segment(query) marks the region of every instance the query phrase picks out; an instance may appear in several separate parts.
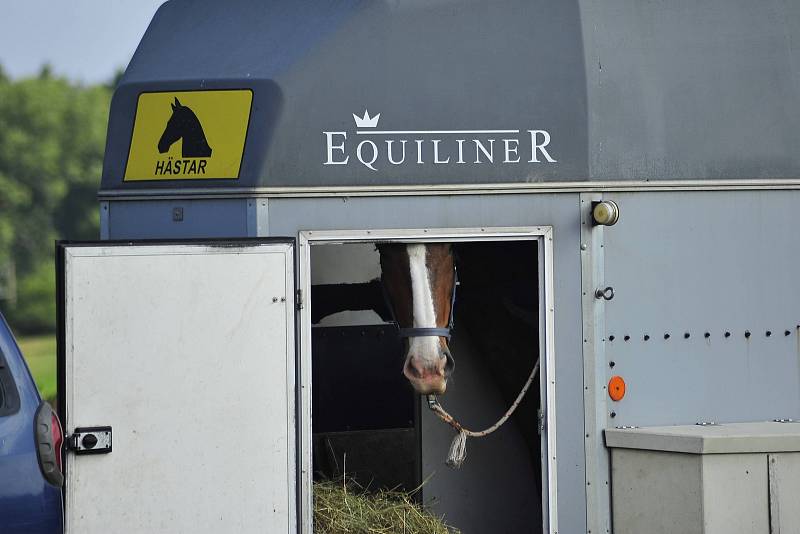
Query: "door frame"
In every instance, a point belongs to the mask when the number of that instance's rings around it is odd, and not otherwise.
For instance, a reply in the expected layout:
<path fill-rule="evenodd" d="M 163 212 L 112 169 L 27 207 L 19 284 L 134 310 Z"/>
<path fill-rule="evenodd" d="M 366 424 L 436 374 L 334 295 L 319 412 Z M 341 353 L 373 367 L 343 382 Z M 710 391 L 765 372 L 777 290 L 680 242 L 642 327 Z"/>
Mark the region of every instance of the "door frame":
<path fill-rule="evenodd" d="M 300 533 L 313 534 L 313 454 L 311 408 L 312 397 L 311 296 L 311 246 L 318 244 L 342 244 L 388 242 L 412 242 L 421 243 L 487 241 L 519 241 L 532 240 L 538 242 L 539 292 L 539 337 L 540 370 L 540 402 L 545 405 L 542 435 L 542 476 L 543 531 L 547 534 L 558 534 L 557 494 L 556 402 L 555 387 L 554 308 L 553 226 L 505 227 L 446 228 L 300 231 L 298 235 L 297 259 L 299 320 L 297 320 L 299 352 L 297 376 L 298 400 L 298 500 L 300 508 Z"/>

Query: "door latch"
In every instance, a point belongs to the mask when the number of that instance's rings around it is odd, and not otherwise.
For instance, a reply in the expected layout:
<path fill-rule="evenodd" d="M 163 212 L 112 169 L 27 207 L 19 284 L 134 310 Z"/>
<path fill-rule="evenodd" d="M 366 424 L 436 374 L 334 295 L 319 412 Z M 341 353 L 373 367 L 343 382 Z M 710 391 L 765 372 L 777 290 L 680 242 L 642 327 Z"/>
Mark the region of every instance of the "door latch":
<path fill-rule="evenodd" d="M 608 287 L 596 289 L 595 294 L 595 299 L 602 299 L 608 301 L 612 300 L 614 297 L 614 291 L 613 287 L 608 286 Z"/>
<path fill-rule="evenodd" d="M 95 427 L 85 427 L 75 428 L 75 431 L 66 439 L 67 448 L 78 455 L 85 454 L 99 454 L 110 453 L 112 450 L 112 426 L 97 426 Z"/>

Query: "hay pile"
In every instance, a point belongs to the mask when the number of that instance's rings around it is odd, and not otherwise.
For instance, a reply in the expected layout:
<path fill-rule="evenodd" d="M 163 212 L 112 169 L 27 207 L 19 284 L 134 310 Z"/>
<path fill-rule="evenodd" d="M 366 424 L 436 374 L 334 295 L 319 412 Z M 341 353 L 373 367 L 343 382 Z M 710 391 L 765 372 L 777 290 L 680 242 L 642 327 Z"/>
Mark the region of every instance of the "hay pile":
<path fill-rule="evenodd" d="M 444 522 L 419 505 L 413 502 L 413 493 L 406 493 L 399 491 L 381 491 L 369 493 L 351 480 L 315 482 L 313 487 L 314 499 L 314 531 L 320 534 L 458 534 L 457 530 L 447 526 Z"/>

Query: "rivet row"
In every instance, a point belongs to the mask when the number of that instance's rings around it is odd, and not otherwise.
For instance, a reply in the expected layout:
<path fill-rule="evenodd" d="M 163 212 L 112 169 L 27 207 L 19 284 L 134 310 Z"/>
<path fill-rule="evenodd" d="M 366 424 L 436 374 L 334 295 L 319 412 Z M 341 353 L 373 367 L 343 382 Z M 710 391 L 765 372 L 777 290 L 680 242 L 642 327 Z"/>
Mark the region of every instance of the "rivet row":
<path fill-rule="evenodd" d="M 753 336 L 752 332 L 746 329 L 743 333 L 744 338 L 749 339 Z M 767 329 L 764 333 L 764 337 L 769 338 L 773 336 L 773 331 Z M 652 336 L 648 333 L 644 333 L 641 338 L 645 341 L 649 341 Z M 683 339 L 690 339 L 692 336 L 691 332 L 687 331 L 683 333 Z M 613 343 L 618 337 L 612 334 L 607 337 L 608 341 Z M 711 332 L 705 331 L 702 336 L 706 339 L 710 339 L 712 336 Z M 669 340 L 671 337 L 671 333 L 666 332 L 662 335 L 664 340 Z M 732 333 L 729 331 L 725 331 L 722 335 L 726 339 L 731 337 Z M 626 342 L 631 340 L 632 336 L 628 334 L 625 334 L 622 339 Z M 791 335 L 792 331 L 788 329 L 783 331 L 784 338 Z"/>

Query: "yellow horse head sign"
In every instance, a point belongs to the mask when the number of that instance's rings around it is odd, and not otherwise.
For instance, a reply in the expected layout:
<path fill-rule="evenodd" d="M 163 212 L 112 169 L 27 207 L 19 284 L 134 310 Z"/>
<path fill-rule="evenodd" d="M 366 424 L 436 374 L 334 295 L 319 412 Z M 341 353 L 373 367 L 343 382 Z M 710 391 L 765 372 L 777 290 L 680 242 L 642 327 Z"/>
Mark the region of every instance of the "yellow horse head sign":
<path fill-rule="evenodd" d="M 248 127 L 252 98 L 252 90 L 210 90 L 205 91 L 153 92 L 139 94 L 129 154 L 123 181 L 149 181 L 193 179 L 238 179 Z"/>

